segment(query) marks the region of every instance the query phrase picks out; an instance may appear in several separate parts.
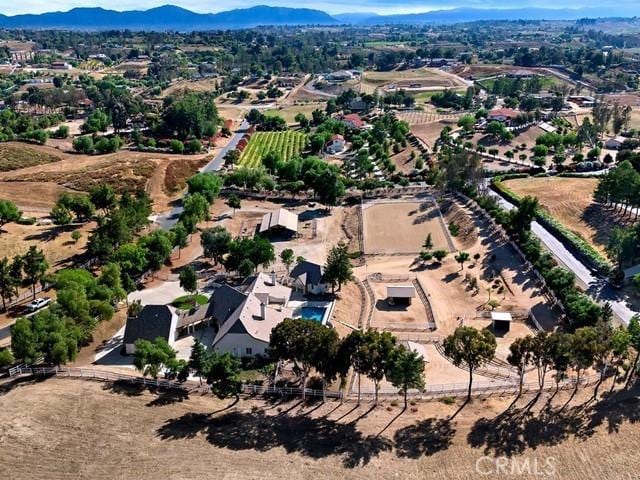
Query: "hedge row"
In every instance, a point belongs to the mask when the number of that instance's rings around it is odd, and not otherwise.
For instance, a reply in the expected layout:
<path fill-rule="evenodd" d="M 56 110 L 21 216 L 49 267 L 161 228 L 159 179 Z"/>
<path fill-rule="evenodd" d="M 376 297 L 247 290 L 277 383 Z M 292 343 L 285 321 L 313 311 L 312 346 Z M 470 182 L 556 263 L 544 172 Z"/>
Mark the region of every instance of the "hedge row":
<path fill-rule="evenodd" d="M 559 238 L 566 247 L 600 273 L 605 275 L 609 274 L 612 268 L 611 263 L 582 238 L 571 231 L 553 216 L 539 208 L 536 213 L 536 220 L 554 235 Z M 521 176 L 507 175 L 500 177 L 494 177 L 491 183 L 493 188 L 509 201 L 517 206 L 520 204 L 520 197 L 504 185 L 503 181 L 515 178 L 524 178 Z"/>

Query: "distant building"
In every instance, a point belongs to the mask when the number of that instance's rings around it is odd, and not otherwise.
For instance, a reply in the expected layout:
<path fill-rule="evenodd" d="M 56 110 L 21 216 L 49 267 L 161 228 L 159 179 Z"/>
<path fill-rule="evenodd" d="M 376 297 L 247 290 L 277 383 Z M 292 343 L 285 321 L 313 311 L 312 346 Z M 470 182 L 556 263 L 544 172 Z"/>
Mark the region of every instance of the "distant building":
<path fill-rule="evenodd" d="M 328 82 L 339 83 L 345 82 L 354 79 L 354 76 L 352 72 L 344 70 L 340 71 L 333 72 L 329 74 L 325 77 Z"/>
<path fill-rule="evenodd" d="M 259 233 L 279 233 L 286 232 L 296 234 L 298 227 L 298 215 L 283 208 L 265 214 L 262 219 L 259 229 Z"/>
<path fill-rule="evenodd" d="M 606 140 L 604 145 L 606 149 L 615 150 L 616 150 L 620 149 L 623 143 L 627 140 L 626 138 L 621 136 L 616 136 L 618 137 L 611 138 L 607 140 Z"/>
<path fill-rule="evenodd" d="M 330 154 L 336 154 L 342 152 L 345 148 L 345 138 L 341 135 L 337 134 L 332 136 L 330 140 L 325 147 L 325 151 Z"/>
<path fill-rule="evenodd" d="M 499 109 L 496 109 L 489 112 L 487 116 L 487 121 L 496 121 L 505 123 L 509 123 L 519 115 L 519 112 L 515 110 L 507 108 L 503 108 Z"/>
<path fill-rule="evenodd" d="M 50 63 L 50 68 L 56 70 L 67 70 L 72 69 L 72 65 L 66 62 L 58 61 Z"/>
<path fill-rule="evenodd" d="M 349 114 L 342 117 L 343 124 L 344 122 L 349 128 L 356 129 L 362 129 L 365 124 L 365 122 L 361 119 L 359 115 L 355 114 Z"/>

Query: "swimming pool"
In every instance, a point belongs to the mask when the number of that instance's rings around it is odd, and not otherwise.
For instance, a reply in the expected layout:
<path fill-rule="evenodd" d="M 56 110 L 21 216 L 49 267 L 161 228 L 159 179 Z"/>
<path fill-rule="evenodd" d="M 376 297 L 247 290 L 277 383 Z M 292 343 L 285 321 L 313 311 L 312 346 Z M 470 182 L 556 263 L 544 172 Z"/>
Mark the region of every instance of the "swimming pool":
<path fill-rule="evenodd" d="M 300 317 L 306 319 L 312 320 L 318 322 L 322 322 L 326 312 L 326 308 L 322 307 L 313 307 L 305 306 L 300 308 L 299 313 Z"/>

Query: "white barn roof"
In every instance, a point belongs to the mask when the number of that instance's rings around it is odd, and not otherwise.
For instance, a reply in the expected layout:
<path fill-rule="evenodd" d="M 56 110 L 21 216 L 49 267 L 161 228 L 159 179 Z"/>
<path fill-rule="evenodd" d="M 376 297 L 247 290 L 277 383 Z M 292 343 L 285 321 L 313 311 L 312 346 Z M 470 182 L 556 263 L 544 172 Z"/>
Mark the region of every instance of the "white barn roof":
<path fill-rule="evenodd" d="M 414 298 L 416 295 L 416 291 L 414 285 L 399 285 L 395 286 L 387 286 L 387 297 L 392 298 Z"/>
<path fill-rule="evenodd" d="M 492 320 L 497 321 L 506 321 L 510 322 L 512 321 L 512 317 L 510 313 L 506 312 L 491 312 L 491 316 Z"/>
<path fill-rule="evenodd" d="M 298 215 L 283 208 L 267 213 L 263 216 L 259 231 L 263 233 L 275 227 L 285 228 L 290 231 L 297 233 L 298 225 Z"/>

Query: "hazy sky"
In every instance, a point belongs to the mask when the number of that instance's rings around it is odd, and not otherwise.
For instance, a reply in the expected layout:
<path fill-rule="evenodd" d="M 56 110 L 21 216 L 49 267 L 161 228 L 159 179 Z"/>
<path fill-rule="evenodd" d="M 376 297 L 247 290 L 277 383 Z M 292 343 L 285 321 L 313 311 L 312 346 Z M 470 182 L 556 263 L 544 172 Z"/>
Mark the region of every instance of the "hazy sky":
<path fill-rule="evenodd" d="M 611 14 L 615 15 L 616 7 L 623 8 L 638 7 L 639 0 L 566 0 L 562 2 L 555 0 L 522 0 L 518 2 L 503 0 L 395 0 L 352 0 L 348 2 L 333 0 L 313 0 L 309 1 L 291 0 L 228 0 L 218 1 L 206 0 L 59 0 L 52 2 L 41 0 L 0 0 L 0 12 L 9 15 L 28 13 L 40 13 L 55 10 L 66 10 L 76 7 L 100 6 L 104 8 L 119 10 L 145 9 L 164 4 L 175 4 L 199 12 L 214 12 L 236 8 L 244 8 L 254 5 L 266 4 L 276 6 L 317 8 L 332 13 L 354 12 L 361 11 L 383 13 L 395 13 L 422 12 L 437 9 L 458 7 L 495 8 L 518 8 L 532 6 L 554 8 L 580 8 L 612 6 Z"/>

